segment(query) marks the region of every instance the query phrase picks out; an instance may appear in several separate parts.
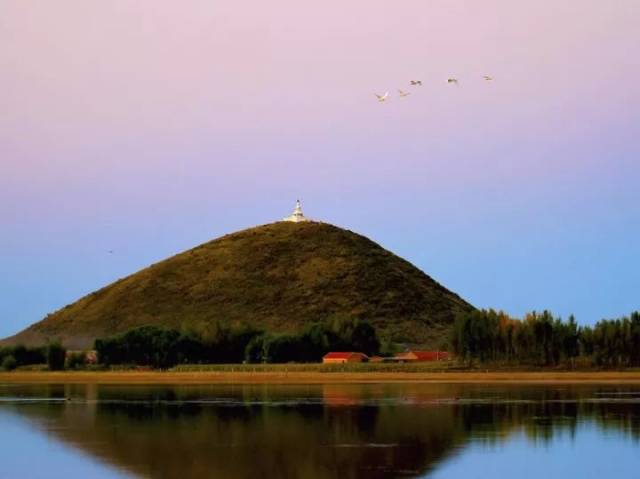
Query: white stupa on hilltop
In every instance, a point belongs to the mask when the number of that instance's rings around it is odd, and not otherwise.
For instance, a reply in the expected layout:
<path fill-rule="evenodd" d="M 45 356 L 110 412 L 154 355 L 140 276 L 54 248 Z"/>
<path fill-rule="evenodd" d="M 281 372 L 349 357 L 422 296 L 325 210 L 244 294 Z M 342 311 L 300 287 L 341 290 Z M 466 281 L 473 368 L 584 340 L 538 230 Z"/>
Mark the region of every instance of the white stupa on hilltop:
<path fill-rule="evenodd" d="M 292 214 L 282 219 L 282 221 L 291 222 L 308 222 L 312 220 L 304 216 L 301 205 L 300 200 L 297 200 L 294 210 Z"/>

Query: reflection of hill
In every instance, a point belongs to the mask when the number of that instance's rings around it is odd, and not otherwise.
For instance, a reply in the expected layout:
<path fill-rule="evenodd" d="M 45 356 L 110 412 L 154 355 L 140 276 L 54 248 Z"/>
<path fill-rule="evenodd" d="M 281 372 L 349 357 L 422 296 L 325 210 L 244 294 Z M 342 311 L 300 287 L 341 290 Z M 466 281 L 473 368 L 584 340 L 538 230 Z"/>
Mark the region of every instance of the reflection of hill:
<path fill-rule="evenodd" d="M 323 478 L 390 477 L 422 474 L 434 467 L 442 459 L 464 445 L 469 437 L 499 440 L 515 428 L 524 428 L 533 439 L 549 438 L 555 430 L 575 428 L 579 420 L 590 417 L 605 427 L 614 427 L 638 436 L 637 404 L 633 401 L 602 402 L 595 387 L 571 387 L 563 389 L 523 388 L 483 388 L 475 386 L 395 385 L 342 386 L 270 387 L 266 386 L 145 388 L 89 387 L 66 387 L 33 388 L 26 394 L 40 396 L 65 396 L 79 399 L 60 404 L 41 403 L 14 407 L 14 411 L 51 432 L 56 437 L 113 465 L 143 476 L 162 477 L 287 477 Z"/>
<path fill-rule="evenodd" d="M 241 388 L 226 397 L 222 394 L 203 394 L 197 390 L 158 389 L 152 392 L 139 390 L 140 396 L 157 402 L 115 402 L 121 391 L 100 388 L 87 391 L 68 389 L 67 395 L 97 396 L 98 404 L 72 401 L 62 404 L 38 404 L 16 407 L 17 411 L 42 427 L 50 428 L 55 436 L 116 466 L 144 476 L 163 477 L 228 477 L 293 477 L 323 478 L 390 477 L 401 473 L 417 474 L 425 471 L 462 441 L 462 435 L 456 430 L 453 409 L 425 408 L 416 411 L 404 406 L 360 403 L 356 406 L 334 407 L 323 404 L 322 386 L 271 394 L 263 388 Z M 216 396 L 217 403 L 192 403 L 191 398 Z M 127 397 L 135 401 L 136 393 L 128 390 Z M 272 406 L 263 401 L 268 398 L 276 403 Z"/>

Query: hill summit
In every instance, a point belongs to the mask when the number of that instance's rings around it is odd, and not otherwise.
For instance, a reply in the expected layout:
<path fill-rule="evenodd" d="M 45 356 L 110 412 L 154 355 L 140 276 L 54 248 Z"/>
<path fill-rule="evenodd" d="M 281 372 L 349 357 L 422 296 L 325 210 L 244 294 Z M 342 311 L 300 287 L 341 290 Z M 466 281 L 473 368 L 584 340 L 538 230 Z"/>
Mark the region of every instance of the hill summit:
<path fill-rule="evenodd" d="M 67 347 L 82 348 L 90 346 L 95 338 L 150 324 L 178 329 L 207 327 L 217 323 L 230 326 L 245 324 L 272 332 L 298 332 L 310 323 L 336 317 L 356 317 L 371 321 L 382 337 L 398 342 L 435 347 L 441 342 L 458 312 L 470 310 L 472 306 L 412 265 L 363 236 L 328 224 L 309 221 L 298 222 L 282 221 L 229 234 L 157 263 L 101 289 L 54 313 L 6 341 L 11 343 L 38 344 L 52 338 L 59 338 Z"/>

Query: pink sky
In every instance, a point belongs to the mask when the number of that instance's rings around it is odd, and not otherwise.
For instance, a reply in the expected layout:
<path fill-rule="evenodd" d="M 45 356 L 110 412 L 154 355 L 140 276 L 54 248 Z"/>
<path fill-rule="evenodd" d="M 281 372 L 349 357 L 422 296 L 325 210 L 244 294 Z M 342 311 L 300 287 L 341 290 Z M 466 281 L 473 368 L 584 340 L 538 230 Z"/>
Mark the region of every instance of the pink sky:
<path fill-rule="evenodd" d="M 511 1 L 301 2 L 190 1 L 55 1 L 5 0 L 0 7 L 0 223 L 4 232 L 0 240 L 6 272 L 0 271 L 0 285 L 10 294 L 0 301 L 0 316 L 9 318 L 0 333 L 9 333 L 117 277 L 214 236 L 282 217 L 300 195 L 312 216 L 362 232 L 416 264 L 477 305 L 504 308 L 516 314 L 547 306 L 562 314 L 577 312 L 587 321 L 637 308 L 638 269 L 629 258 L 637 258 L 639 87 L 640 3 L 636 0 Z M 409 79 L 422 79 L 425 85 L 399 100 L 396 88 L 409 89 Z M 391 101 L 379 105 L 372 94 L 390 90 Z M 104 249 L 127 251 L 116 258 L 103 258 Z M 460 87 L 445 84 L 451 75 L 460 79 Z M 491 84 L 481 80 L 486 73 L 496 78 Z"/>

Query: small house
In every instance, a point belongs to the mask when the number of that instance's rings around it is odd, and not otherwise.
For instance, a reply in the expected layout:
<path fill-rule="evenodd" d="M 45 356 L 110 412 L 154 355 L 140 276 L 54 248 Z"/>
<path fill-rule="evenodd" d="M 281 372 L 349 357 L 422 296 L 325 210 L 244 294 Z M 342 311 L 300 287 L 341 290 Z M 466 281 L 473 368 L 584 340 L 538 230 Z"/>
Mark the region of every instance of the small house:
<path fill-rule="evenodd" d="M 450 356 L 448 352 L 444 351 L 406 351 L 408 352 L 399 353 L 395 355 L 394 359 L 398 361 L 405 362 L 420 362 L 443 361 L 449 360 Z"/>
<path fill-rule="evenodd" d="M 359 352 L 328 352 L 323 358 L 323 364 L 328 364 L 356 363 L 368 361 L 368 357 L 364 354 Z"/>

